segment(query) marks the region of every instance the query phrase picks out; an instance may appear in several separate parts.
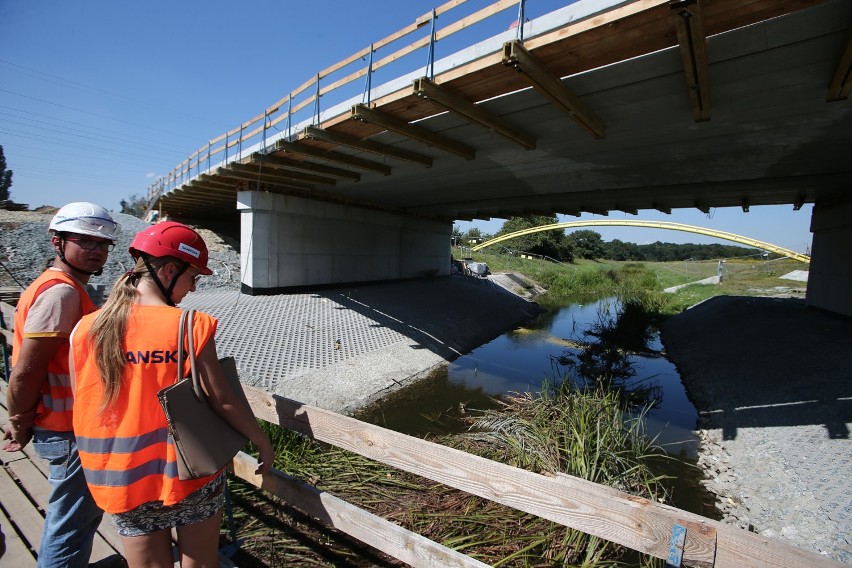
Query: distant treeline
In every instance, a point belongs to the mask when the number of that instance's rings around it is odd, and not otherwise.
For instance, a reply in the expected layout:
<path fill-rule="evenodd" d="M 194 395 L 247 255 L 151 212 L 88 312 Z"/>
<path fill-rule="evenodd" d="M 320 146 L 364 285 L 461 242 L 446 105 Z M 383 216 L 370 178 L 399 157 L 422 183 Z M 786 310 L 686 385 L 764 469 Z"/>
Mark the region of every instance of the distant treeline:
<path fill-rule="evenodd" d="M 639 245 L 614 239 L 603 243 L 604 253 L 603 258 L 613 260 L 656 261 L 707 260 L 740 257 L 758 257 L 762 252 L 756 249 L 733 245 L 713 244 L 682 244 L 659 242 Z"/>

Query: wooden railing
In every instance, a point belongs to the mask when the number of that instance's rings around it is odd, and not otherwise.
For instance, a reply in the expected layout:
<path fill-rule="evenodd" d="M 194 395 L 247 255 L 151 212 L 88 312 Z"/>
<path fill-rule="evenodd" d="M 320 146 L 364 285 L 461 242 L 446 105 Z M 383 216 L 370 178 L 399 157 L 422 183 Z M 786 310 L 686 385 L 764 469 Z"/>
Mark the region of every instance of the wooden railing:
<path fill-rule="evenodd" d="M 398 433 L 325 410 L 280 397 L 252 387 L 244 387 L 252 408 L 257 417 L 393 467 L 607 540 L 667 561 L 671 554 L 682 554 L 682 565 L 704 567 L 827 567 L 841 564 L 818 554 L 801 549 L 694 514 L 564 474 L 542 475 L 496 462 L 435 443 Z M 241 452 L 234 461 L 234 473 L 243 479 L 363 542 L 413 566 L 479 566 L 483 564 L 440 545 L 274 470 L 265 476 L 253 475 L 258 462 Z M 686 530 L 681 547 L 671 544 L 679 532 Z"/>
<path fill-rule="evenodd" d="M 8 381 L 10 370 L 10 366 L 11 348 L 13 344 L 14 336 L 13 330 L 14 328 L 14 314 L 15 308 L 10 304 L 0 300 L 0 357 L 3 363 L 3 373 L 2 378 L 6 381 Z M 21 294 L 19 289 L 15 289 L 17 295 Z"/>
<path fill-rule="evenodd" d="M 351 112 L 348 106 L 334 116 L 327 112 L 338 104 L 362 94 L 363 102 L 369 103 L 377 72 L 385 68 L 399 69 L 401 65 L 407 65 L 407 73 L 425 67 L 424 75 L 429 76 L 429 69 L 435 58 L 435 50 L 438 43 L 512 8 L 523 14 L 525 0 L 499 0 L 473 13 L 467 15 L 438 27 L 438 19 L 463 5 L 468 0 L 450 0 L 430 12 L 419 16 L 413 23 L 357 52 L 335 64 L 322 70 L 260 113 L 227 132 L 208 141 L 148 188 L 149 204 L 160 195 L 178 187 L 217 165 L 246 158 L 250 147 L 265 150 L 268 137 L 282 133 L 288 139 L 293 139 L 300 123 L 320 125 L 322 121 Z M 385 54 L 395 44 L 406 37 L 410 40 L 419 32 L 421 36 L 392 52 Z M 426 48 L 430 56 L 417 63 L 409 56 Z M 495 22 L 491 28 L 491 36 L 496 31 L 506 31 L 506 21 L 499 25 Z M 362 79 L 366 82 L 364 88 L 360 90 L 355 82 Z M 391 79 L 405 74 L 396 72 L 384 79 Z M 518 34 L 522 33 L 523 26 L 518 26 Z M 329 101 L 334 92 L 334 103 Z"/>

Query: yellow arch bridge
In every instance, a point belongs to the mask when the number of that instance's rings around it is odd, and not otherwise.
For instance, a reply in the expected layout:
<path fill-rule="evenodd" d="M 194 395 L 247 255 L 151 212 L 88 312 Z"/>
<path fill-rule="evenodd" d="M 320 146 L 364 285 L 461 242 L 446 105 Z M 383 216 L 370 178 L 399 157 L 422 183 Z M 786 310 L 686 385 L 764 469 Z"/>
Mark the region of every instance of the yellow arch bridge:
<path fill-rule="evenodd" d="M 731 241 L 774 253 L 806 263 L 810 263 L 810 256 L 768 243 L 732 233 L 672 222 L 632 220 L 587 220 L 558 223 L 529 228 L 500 236 L 475 246 L 470 250 L 478 251 L 484 248 L 510 239 L 543 231 L 592 226 L 626 226 L 659 229 L 676 230 L 700 234 Z"/>

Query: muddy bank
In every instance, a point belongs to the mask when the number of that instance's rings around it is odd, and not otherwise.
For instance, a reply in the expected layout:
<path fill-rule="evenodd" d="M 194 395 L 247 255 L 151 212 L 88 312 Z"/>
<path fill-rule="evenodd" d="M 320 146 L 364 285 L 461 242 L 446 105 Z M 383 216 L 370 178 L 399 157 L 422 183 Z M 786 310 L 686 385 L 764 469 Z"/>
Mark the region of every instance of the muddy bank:
<path fill-rule="evenodd" d="M 705 471 L 707 488 L 717 495 L 717 504 L 726 521 L 761 534 L 828 555 L 843 562 L 852 562 L 852 440 L 852 320 L 806 308 L 803 300 L 794 298 L 718 297 L 709 300 L 665 322 L 661 330 L 668 357 L 677 367 L 690 398 L 699 412 L 700 462 Z"/>

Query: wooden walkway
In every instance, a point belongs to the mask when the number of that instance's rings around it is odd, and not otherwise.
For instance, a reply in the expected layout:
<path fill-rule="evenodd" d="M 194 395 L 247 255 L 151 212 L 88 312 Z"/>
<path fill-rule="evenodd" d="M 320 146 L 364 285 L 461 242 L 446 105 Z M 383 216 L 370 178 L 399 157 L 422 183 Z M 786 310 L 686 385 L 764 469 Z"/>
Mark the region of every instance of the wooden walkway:
<path fill-rule="evenodd" d="M 42 534 L 44 515 L 51 489 L 48 479 L 48 465 L 36 455 L 30 444 L 20 452 L 6 452 L 0 449 L 0 526 L 5 537 L 6 550 L 2 557 L 2 565 L 19 568 L 35 567 L 37 552 Z M 90 562 L 101 561 L 104 566 L 111 564 L 108 559 L 116 559 L 116 555 L 122 553 L 120 538 L 110 520 L 105 516 L 96 535 Z M 5 431 L 8 415 L 5 404 L 7 388 L 4 381 L 0 381 L 0 423 Z"/>

